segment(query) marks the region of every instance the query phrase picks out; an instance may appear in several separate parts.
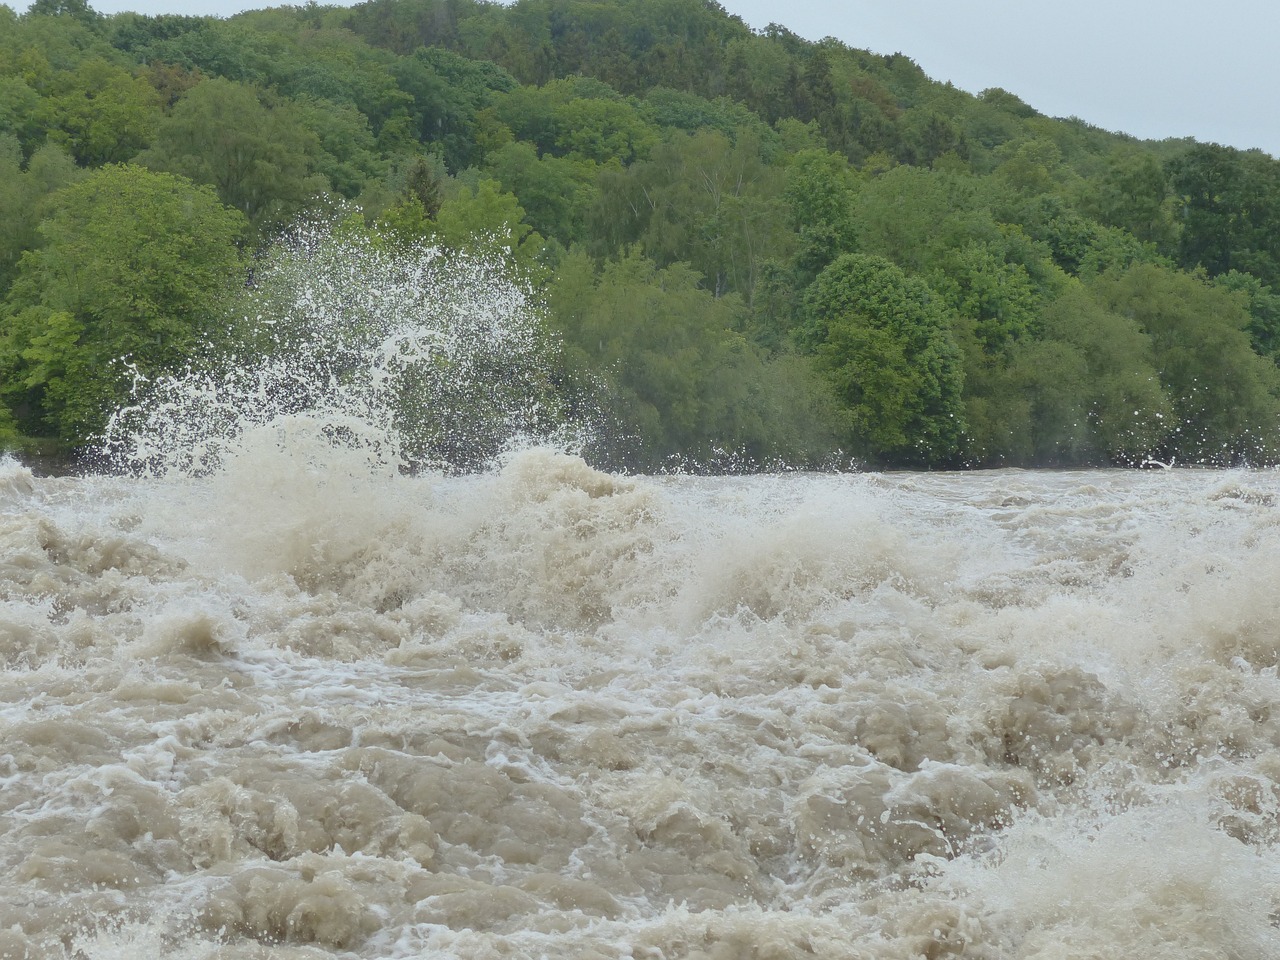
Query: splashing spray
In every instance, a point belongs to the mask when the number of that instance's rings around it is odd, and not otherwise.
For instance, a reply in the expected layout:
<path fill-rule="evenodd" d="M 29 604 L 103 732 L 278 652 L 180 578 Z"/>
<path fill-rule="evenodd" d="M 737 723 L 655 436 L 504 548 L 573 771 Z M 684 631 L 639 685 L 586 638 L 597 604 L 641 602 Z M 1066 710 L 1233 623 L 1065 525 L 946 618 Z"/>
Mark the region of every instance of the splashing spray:
<path fill-rule="evenodd" d="M 300 222 L 265 254 L 236 305 L 225 346 L 211 346 L 186 371 L 150 382 L 136 375 L 131 400 L 112 415 L 97 453 L 111 469 L 146 475 L 203 475 L 217 470 L 241 448 L 266 436 L 275 444 L 343 448 L 378 470 L 473 470 L 487 465 L 505 449 L 522 441 L 562 442 L 565 431 L 549 373 L 556 348 L 530 291 L 501 251 L 455 251 L 427 244 L 396 245 L 333 222 Z"/>

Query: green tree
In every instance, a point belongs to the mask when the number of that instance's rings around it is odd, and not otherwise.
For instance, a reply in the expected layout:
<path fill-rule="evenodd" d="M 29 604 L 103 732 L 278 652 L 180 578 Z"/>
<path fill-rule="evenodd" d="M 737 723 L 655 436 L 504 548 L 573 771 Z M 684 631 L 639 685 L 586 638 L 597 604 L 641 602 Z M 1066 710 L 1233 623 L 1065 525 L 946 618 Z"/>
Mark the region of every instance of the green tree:
<path fill-rule="evenodd" d="M 328 190 L 348 199 L 355 199 L 370 183 L 380 180 L 387 172 L 388 162 L 380 155 L 367 118 L 351 105 L 311 99 L 302 99 L 294 103 L 294 118 L 318 138 L 320 150 L 313 154 L 310 162 L 315 171 L 326 179 Z"/>
<path fill-rule="evenodd" d="M 248 85 L 214 77 L 197 84 L 176 105 L 159 127 L 154 146 L 139 159 L 152 169 L 178 174 L 191 180 L 213 186 L 222 202 L 243 212 L 258 227 L 284 222 L 328 190 L 328 182 L 315 173 L 321 152 L 319 136 L 307 129 L 296 108 L 287 101 L 276 102 Z"/>
<path fill-rule="evenodd" d="M 1111 463 L 1134 464 L 1151 455 L 1158 455 L 1175 423 L 1175 411 L 1160 380 L 1154 343 L 1133 317 L 1121 315 L 1094 298 L 1083 284 L 1074 281 L 1041 312 L 1042 337 L 1019 345 L 1015 352 L 1013 376 L 1029 400 L 1034 441 L 1030 456 L 1038 463 L 1056 465 Z"/>
<path fill-rule="evenodd" d="M 790 220 L 799 237 L 799 248 L 796 254 L 797 270 L 803 284 L 807 284 L 836 257 L 857 250 L 857 231 L 855 213 L 859 183 L 856 175 L 842 156 L 823 150 L 803 150 L 789 158 L 783 195 L 790 209 Z"/>
<path fill-rule="evenodd" d="M 862 453 L 888 462 L 919 465 L 936 465 L 948 462 L 958 453 L 965 428 L 962 402 L 963 372 L 960 355 L 951 332 L 951 319 L 938 298 L 921 279 L 908 276 L 886 258 L 846 253 L 825 268 L 806 293 L 807 341 L 823 371 L 850 412 L 854 440 Z"/>
<path fill-rule="evenodd" d="M 1280 365 L 1280 295 L 1254 275 L 1232 270 L 1215 278 L 1215 283 L 1224 289 L 1235 292 L 1244 298 L 1250 319 L 1247 328 L 1254 351 Z"/>
<path fill-rule="evenodd" d="M 945 251 L 977 241 L 999 239 L 1000 232 L 991 212 L 988 184 L 973 177 L 927 170 L 908 166 L 898 166 L 866 181 L 858 192 L 853 221 L 860 251 L 887 257 L 908 272 L 922 272 L 930 268 Z"/>
<path fill-rule="evenodd" d="M 655 469 L 675 463 L 686 467 L 726 469 L 789 463 L 800 465 L 816 462 L 834 446 L 836 415 L 829 395 L 803 358 L 787 357 L 768 363 L 738 331 L 743 307 L 736 297 L 713 298 L 686 264 L 663 269 L 634 251 L 596 272 L 588 256 L 576 250 L 565 258 L 547 295 L 551 318 L 564 339 L 570 382 L 602 384 L 603 396 L 588 396 L 602 424 L 604 455 L 610 462 L 633 469 Z"/>
<path fill-rule="evenodd" d="M 1125 230 L 1139 240 L 1151 243 L 1167 254 L 1172 254 L 1178 243 L 1178 225 L 1174 216 L 1175 206 L 1167 172 L 1156 156 L 1134 149 L 1118 152 L 1109 160 L 1106 172 L 1084 184 L 1083 210 L 1102 223 Z"/>
<path fill-rule="evenodd" d="M 455 172 L 480 161 L 476 130 L 477 118 L 498 95 L 516 89 L 516 82 L 509 74 L 492 63 L 470 60 L 447 50 L 423 47 L 392 64 L 391 70 L 400 90 L 410 95 L 412 130 L 417 140 L 428 143 L 441 152 L 449 169 Z"/>
<path fill-rule="evenodd" d="M 1001 244 L 976 242 L 948 250 L 930 276 L 930 286 L 942 294 L 948 304 L 971 328 L 982 348 L 988 354 L 998 354 L 1011 343 L 1032 335 L 1037 326 L 1041 300 L 1036 285 L 1022 264 L 1006 260 Z"/>
<path fill-rule="evenodd" d="M 0 297 L 7 290 L 16 273 L 18 263 L 23 251 L 35 248 L 41 242 L 37 230 L 44 203 L 50 194 L 74 181 L 83 175 L 74 162 L 60 147 L 45 145 L 35 151 L 24 166 L 19 142 L 12 137 L 0 136 L 0 224 L 4 225 L 0 232 Z"/>
<path fill-rule="evenodd" d="M 110 407 L 121 399 L 127 370 L 114 362 L 125 358 L 143 376 L 181 366 L 216 317 L 216 292 L 233 277 L 241 262 L 237 247 L 246 225 L 242 215 L 221 205 L 212 191 L 176 177 L 131 166 L 107 166 L 52 196 L 50 216 L 39 226 L 44 245 L 24 255 L 6 305 L 0 342 L 0 369 L 6 370 L 5 399 L 11 410 L 22 410 L 24 427 L 30 434 L 51 430 L 63 441 L 80 442 L 100 427 Z"/>
<path fill-rule="evenodd" d="M 508 143 L 490 152 L 487 159 L 486 170 L 501 183 L 504 189 L 517 196 L 525 210 L 527 219 L 534 229 L 566 246 L 586 240 L 586 215 L 598 196 L 595 184 L 598 168 L 593 162 L 559 157 L 549 154 L 539 157 L 531 144 L 520 141 Z"/>
<path fill-rule="evenodd" d="M 630 168 L 644 201 L 636 205 L 645 226 L 639 236 L 645 251 L 662 265 L 685 261 L 704 277 L 715 297 L 737 292 L 750 304 L 764 264 L 772 259 L 788 257 L 794 241 L 779 194 L 783 179 L 783 172 L 763 162 L 761 141 L 747 130 L 735 142 L 715 130 L 688 135 L 678 134 L 655 150 L 651 162 Z"/>
<path fill-rule="evenodd" d="M 1198 144 L 1170 163 L 1170 178 L 1182 210 L 1182 229 L 1179 247 L 1179 263 L 1186 268 L 1202 267 L 1214 276 L 1234 269 L 1253 273 L 1270 286 L 1280 282 L 1280 162 L 1258 151 L 1242 151 L 1213 144 Z"/>
<path fill-rule="evenodd" d="M 52 128 L 50 139 L 65 146 L 82 165 L 91 166 L 124 161 L 132 158 L 151 143 L 161 118 L 159 93 L 146 80 L 100 58 L 93 58 L 85 61 L 58 82 L 58 93 L 46 101 L 47 124 Z"/>
<path fill-rule="evenodd" d="M 34 0 L 28 9 L 28 16 L 69 17 L 89 26 L 96 26 L 102 16 L 93 10 L 86 0 Z"/>
<path fill-rule="evenodd" d="M 1173 408 L 1173 421 L 1165 439 L 1166 453 L 1187 460 L 1215 464 L 1263 460 L 1275 456 L 1277 429 L 1280 424 L 1280 370 L 1253 351 L 1248 331 L 1250 317 L 1242 297 L 1192 276 L 1150 264 L 1137 264 L 1124 272 L 1107 274 L 1094 285 L 1095 294 L 1109 310 L 1134 320 L 1152 342 L 1154 363 Z"/>
<path fill-rule="evenodd" d="M 554 80 L 541 87 L 521 87 L 494 98 L 493 109 L 496 117 L 513 131 L 515 138 L 533 143 L 541 156 L 547 153 L 601 163 L 612 161 L 625 165 L 644 158 L 658 141 L 657 132 L 632 102 L 623 98 L 612 87 L 593 79 L 573 77 Z"/>

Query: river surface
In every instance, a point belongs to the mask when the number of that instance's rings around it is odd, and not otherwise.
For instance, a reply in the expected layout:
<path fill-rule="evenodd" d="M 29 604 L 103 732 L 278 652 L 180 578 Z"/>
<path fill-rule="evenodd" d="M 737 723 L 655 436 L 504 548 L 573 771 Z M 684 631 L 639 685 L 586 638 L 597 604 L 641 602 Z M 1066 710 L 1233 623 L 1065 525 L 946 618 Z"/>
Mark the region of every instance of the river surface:
<path fill-rule="evenodd" d="M 12 459 L 0 461 L 0 950 L 4 958 L 716 958 L 968 958 L 972 960 L 1272 960 L 1279 955 L 1280 861 L 1280 474 L 1191 470 L 646 478 L 609 475 L 554 450 L 526 449 L 484 475 L 414 477 L 264 443 L 204 479 L 38 478 Z"/>

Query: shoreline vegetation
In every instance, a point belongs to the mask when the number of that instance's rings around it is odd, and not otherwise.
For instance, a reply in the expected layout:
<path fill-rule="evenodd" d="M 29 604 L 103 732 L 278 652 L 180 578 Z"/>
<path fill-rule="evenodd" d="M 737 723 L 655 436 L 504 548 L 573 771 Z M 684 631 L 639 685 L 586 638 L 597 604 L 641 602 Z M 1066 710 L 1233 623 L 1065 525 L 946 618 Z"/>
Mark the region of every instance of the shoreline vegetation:
<path fill-rule="evenodd" d="M 259 266 L 291 223 L 321 215 L 376 246 L 500 253 L 523 280 L 554 348 L 544 387 L 564 414 L 597 426 L 588 459 L 608 469 L 722 471 L 849 465 L 915 469 L 1108 466 L 1276 464 L 1280 454 L 1280 162 L 1266 154 L 1188 140 L 1148 141 L 1041 114 L 1004 89 L 971 94 L 927 77 L 909 57 L 802 39 L 778 24 L 756 32 L 708 0 L 371 0 L 346 9 L 309 3 L 219 17 L 100 15 L 85 0 L 38 0 L 22 15 L 0 4 L 0 447 L 66 463 L 144 383 L 182 372 L 230 349 Z M 255 323 L 283 322 L 260 297 Z"/>

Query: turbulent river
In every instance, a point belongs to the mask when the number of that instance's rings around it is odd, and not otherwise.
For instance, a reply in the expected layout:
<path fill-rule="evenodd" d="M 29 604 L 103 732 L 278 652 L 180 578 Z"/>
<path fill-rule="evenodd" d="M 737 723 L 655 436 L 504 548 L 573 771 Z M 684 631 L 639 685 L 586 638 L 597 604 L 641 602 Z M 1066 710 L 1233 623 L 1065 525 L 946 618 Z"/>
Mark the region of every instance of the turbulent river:
<path fill-rule="evenodd" d="M 485 474 L 407 476 L 267 443 L 203 479 L 39 478 L 11 459 L 0 467 L 0 957 L 172 958 L 458 957 L 463 958 L 1273 958 L 1279 955 L 1280 844 L 1280 474 L 1210 471 L 626 477 L 601 473 L 566 453 L 529 448 Z"/>
<path fill-rule="evenodd" d="M 40 478 L 14 459 L 0 459 L 0 960 L 317 960 L 323 958 L 758 960 L 1275 960 L 1280 946 L 1280 472 L 1190 470 L 642 477 L 600 473 L 579 456 L 550 393 L 538 310 L 493 261 L 326 237 L 299 233 L 255 273 L 239 347 L 140 391 L 110 422 L 100 474 Z M 444 466 L 494 461 L 490 468 L 461 474 Z"/>

